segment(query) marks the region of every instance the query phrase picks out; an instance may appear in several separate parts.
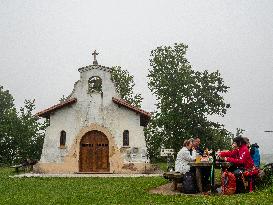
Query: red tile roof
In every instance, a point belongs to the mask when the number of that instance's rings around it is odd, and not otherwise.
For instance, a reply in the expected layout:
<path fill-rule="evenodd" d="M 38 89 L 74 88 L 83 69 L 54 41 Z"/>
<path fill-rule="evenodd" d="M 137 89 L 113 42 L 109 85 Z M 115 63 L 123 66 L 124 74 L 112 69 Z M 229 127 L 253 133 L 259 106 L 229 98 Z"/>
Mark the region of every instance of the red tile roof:
<path fill-rule="evenodd" d="M 126 101 L 122 99 L 118 99 L 113 97 L 112 100 L 115 103 L 119 105 L 129 109 L 145 117 L 150 119 L 151 117 L 151 113 L 145 111 L 130 104 Z"/>
<path fill-rule="evenodd" d="M 70 99 L 69 99 L 61 103 L 51 106 L 51 107 L 37 113 L 36 112 L 36 116 L 42 117 L 49 118 L 50 114 L 55 111 L 69 105 L 73 104 L 77 102 L 77 99 L 76 98 L 72 98 Z"/>

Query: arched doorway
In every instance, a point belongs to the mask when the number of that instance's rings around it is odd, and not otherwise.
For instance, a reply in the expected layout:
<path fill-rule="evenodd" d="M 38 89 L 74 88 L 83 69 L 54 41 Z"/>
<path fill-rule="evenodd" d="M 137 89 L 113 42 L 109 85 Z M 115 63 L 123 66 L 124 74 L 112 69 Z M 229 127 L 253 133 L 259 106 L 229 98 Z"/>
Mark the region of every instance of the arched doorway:
<path fill-rule="evenodd" d="M 109 163 L 109 142 L 107 138 L 102 132 L 96 130 L 92 130 L 94 131 L 87 132 L 82 138 L 80 142 L 80 150 L 79 171 L 81 172 L 109 172 L 110 168 Z"/>

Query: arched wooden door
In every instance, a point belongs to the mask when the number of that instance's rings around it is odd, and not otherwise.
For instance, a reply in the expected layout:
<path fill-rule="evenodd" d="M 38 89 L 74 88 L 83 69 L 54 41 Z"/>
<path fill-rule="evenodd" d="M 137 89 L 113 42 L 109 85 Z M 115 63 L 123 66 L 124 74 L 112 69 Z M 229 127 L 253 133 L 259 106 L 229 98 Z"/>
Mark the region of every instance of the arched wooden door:
<path fill-rule="evenodd" d="M 82 137 L 80 144 L 80 150 L 79 171 L 81 172 L 109 172 L 110 168 L 109 163 L 109 142 L 107 138 L 102 132 L 94 130 L 87 133 Z"/>

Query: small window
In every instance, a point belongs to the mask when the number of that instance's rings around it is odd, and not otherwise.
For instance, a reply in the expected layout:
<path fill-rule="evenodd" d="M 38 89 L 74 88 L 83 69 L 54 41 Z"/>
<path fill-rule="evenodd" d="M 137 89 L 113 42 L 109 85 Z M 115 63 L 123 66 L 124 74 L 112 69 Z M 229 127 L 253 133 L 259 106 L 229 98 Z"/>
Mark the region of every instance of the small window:
<path fill-rule="evenodd" d="M 123 146 L 129 146 L 129 131 L 128 130 L 124 130 L 123 135 Z"/>
<path fill-rule="evenodd" d="M 66 132 L 62 130 L 60 134 L 60 148 L 65 148 L 66 140 Z"/>
<path fill-rule="evenodd" d="M 102 82 L 101 78 L 97 76 L 92 76 L 94 77 L 90 77 L 88 81 L 88 93 L 90 94 L 94 92 L 102 92 Z"/>

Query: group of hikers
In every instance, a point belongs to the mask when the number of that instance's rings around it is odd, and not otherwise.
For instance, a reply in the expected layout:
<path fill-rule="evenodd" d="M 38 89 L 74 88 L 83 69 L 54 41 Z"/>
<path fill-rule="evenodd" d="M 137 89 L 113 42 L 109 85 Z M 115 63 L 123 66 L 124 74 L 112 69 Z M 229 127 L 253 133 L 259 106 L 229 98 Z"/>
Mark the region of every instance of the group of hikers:
<path fill-rule="evenodd" d="M 206 149 L 205 151 L 200 148 L 200 144 L 201 142 L 199 137 L 188 139 L 184 141 L 182 149 L 178 152 L 177 157 L 175 163 L 175 171 L 183 174 L 187 174 L 195 175 L 195 167 L 190 165 L 190 162 L 200 161 L 199 157 L 204 155 L 208 162 L 209 161 L 217 160 L 219 162 L 225 162 L 230 165 L 222 169 L 222 184 L 220 190 L 223 194 L 244 193 L 247 188 L 249 192 L 253 190 L 255 176 L 257 176 L 259 172 L 260 162 L 260 158 L 259 147 L 256 143 L 251 145 L 248 138 L 240 136 L 234 138 L 232 144 L 232 149 L 228 151 L 217 151 L 213 157 L 208 155 L 211 153 Z M 212 169 L 209 167 L 202 167 L 201 171 L 203 184 L 207 184 L 209 186 L 209 182 L 211 175 L 210 170 Z"/>

